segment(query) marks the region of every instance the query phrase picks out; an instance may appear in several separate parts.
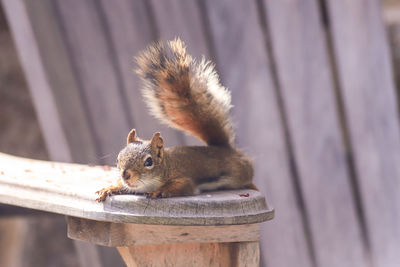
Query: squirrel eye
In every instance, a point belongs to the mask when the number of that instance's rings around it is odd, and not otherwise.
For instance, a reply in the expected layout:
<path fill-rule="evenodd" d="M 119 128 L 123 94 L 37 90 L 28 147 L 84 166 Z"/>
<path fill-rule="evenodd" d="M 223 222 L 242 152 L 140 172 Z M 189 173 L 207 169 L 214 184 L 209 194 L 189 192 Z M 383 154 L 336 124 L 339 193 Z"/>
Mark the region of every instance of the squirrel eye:
<path fill-rule="evenodd" d="M 152 158 L 150 157 L 149 157 L 145 160 L 144 165 L 146 167 L 151 167 L 153 164 Z"/>

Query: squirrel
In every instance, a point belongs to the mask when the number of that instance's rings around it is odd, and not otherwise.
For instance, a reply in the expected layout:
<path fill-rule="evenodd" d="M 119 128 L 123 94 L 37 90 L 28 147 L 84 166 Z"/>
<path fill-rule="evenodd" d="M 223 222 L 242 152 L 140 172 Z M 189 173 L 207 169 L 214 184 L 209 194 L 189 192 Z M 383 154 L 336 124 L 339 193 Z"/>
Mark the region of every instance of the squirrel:
<path fill-rule="evenodd" d="M 136 72 L 141 78 L 143 83 L 142 94 L 152 114 L 168 126 L 185 131 L 203 141 L 208 146 L 188 146 L 164 147 L 164 141 L 159 132 L 155 133 L 150 140 L 143 140 L 138 137 L 135 128 L 131 130 L 127 137 L 127 145 L 119 153 L 117 160 L 117 166 L 120 172 L 118 183 L 98 191 L 98 202 L 104 201 L 108 196 L 125 193 L 144 194 L 149 198 L 158 198 L 194 195 L 204 191 L 223 189 L 251 189 L 258 190 L 252 181 L 253 177 L 253 168 L 252 161 L 234 145 L 234 132 L 229 113 L 231 106 L 231 96 L 229 91 L 221 85 L 213 64 L 203 58 L 199 63 L 186 53 L 186 45 L 177 38 L 166 43 L 158 42 L 150 46 L 136 57 L 138 68 Z"/>

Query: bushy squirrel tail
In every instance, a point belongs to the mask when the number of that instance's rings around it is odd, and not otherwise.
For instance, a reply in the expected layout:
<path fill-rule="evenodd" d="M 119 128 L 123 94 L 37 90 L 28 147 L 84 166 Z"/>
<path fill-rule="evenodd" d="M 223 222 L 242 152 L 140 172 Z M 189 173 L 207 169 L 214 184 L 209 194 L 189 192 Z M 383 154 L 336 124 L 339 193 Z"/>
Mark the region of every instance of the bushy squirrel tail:
<path fill-rule="evenodd" d="M 234 133 L 229 114 L 231 106 L 231 96 L 228 90 L 220 84 L 218 75 L 215 70 L 213 64 L 203 58 L 200 62 L 196 62 L 190 55 L 186 54 L 185 44 L 178 38 L 165 44 L 159 42 L 149 47 L 136 58 L 138 65 L 137 72 L 145 83 L 142 92 L 153 115 L 169 126 L 186 131 L 192 135 L 197 137 L 209 145 L 222 146 L 233 146 Z"/>

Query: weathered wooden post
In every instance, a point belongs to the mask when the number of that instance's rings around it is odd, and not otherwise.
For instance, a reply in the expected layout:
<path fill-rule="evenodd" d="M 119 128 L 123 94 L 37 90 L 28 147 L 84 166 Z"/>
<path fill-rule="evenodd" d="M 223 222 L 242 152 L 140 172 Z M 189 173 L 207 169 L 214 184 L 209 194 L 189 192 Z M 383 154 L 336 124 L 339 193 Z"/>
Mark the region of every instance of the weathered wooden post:
<path fill-rule="evenodd" d="M 259 266 L 259 223 L 272 218 L 273 213 L 267 206 L 264 198 L 261 193 L 251 190 L 237 190 L 235 191 L 213 192 L 197 196 L 162 199 L 147 199 L 142 196 L 115 196 L 105 202 L 103 207 L 108 221 L 97 221 L 93 219 L 85 219 L 73 217 L 68 217 L 68 234 L 70 238 L 86 241 L 100 245 L 116 247 L 128 266 Z"/>
<path fill-rule="evenodd" d="M 95 202 L 95 191 L 114 182 L 118 174 L 112 168 L 99 166 L 93 167 L 85 165 L 49 162 L 15 157 L 0 153 L 0 203 L 30 208 L 67 215 L 68 219 L 68 237 L 106 246 L 116 247 L 128 266 L 259 266 L 259 223 L 273 218 L 274 212 L 267 204 L 264 197 L 260 192 L 252 190 L 240 190 L 211 192 L 196 196 L 159 199 L 148 199 L 143 196 L 133 195 L 125 195 L 113 196 L 102 203 Z"/>

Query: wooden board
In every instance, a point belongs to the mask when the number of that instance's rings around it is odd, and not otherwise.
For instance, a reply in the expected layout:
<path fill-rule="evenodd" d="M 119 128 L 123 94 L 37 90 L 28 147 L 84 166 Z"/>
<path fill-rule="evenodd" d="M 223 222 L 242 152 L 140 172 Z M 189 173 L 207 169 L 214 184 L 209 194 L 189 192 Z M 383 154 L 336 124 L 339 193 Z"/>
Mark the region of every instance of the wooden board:
<path fill-rule="evenodd" d="M 152 8 L 154 11 L 154 18 L 157 26 L 159 38 L 164 41 L 173 39 L 179 36 L 186 44 L 188 53 L 199 59 L 203 56 L 210 59 L 210 54 L 205 31 L 206 31 L 201 12 L 199 6 L 196 1 L 174 0 L 151 0 Z"/>
<path fill-rule="evenodd" d="M 74 217 L 68 217 L 68 237 L 74 239 L 85 241 L 99 245 L 116 247 L 123 246 L 142 245 L 161 244 L 184 243 L 242 242 L 253 241 L 259 241 L 260 236 L 259 233 L 259 224 L 228 225 L 210 226 L 193 226 L 157 225 L 141 224 L 119 223 L 104 222 L 78 218 Z"/>
<path fill-rule="evenodd" d="M 26 76 L 49 154 L 51 159 L 68 162 L 97 162 L 99 154 L 98 146 L 93 137 L 94 132 L 86 110 L 85 103 L 82 98 L 82 93 L 80 89 L 64 39 L 63 33 L 60 27 L 59 20 L 54 11 L 54 1 L 49 0 L 41 1 L 25 1 L 21 0 L 13 1 L 4 0 L 2 3 L 7 16 Z M 98 266 L 99 259 L 87 256 L 98 254 L 95 246 L 88 244 L 83 245 L 75 243 L 82 266 Z M 115 259 L 114 263 L 118 266 L 118 258 L 114 258 L 111 250 L 101 253 L 111 259 Z"/>
<path fill-rule="evenodd" d="M 285 110 L 296 170 L 305 206 L 305 212 L 309 226 L 314 259 L 317 266 L 367 266 L 365 247 L 363 241 L 360 220 L 357 216 L 357 211 L 350 179 L 346 152 L 342 135 L 335 96 L 334 84 L 325 35 L 318 1 L 277 1 L 271 0 L 265 2 L 265 12 L 270 32 L 270 37 L 274 60 L 276 65 L 278 82 L 283 104 Z"/>
<path fill-rule="evenodd" d="M 100 166 L 92 167 L 86 165 L 59 163 L 33 160 L 15 157 L 0 153 L 0 203 L 19 206 L 99 221 L 124 222 L 151 224 L 186 225 L 229 225 L 258 223 L 273 218 L 273 210 L 267 206 L 264 196 L 259 191 L 249 190 L 218 191 L 189 197 L 182 197 L 159 199 L 148 199 L 144 196 L 134 195 L 124 195 L 114 196 L 101 203 L 95 202 L 96 196 L 94 192 L 115 182 L 118 175 L 118 171 Z"/>
<path fill-rule="evenodd" d="M 7 218 L 2 218 L 0 221 L 1 236 L 0 245 L 0 266 L 23 266 L 23 260 L 26 259 L 24 252 L 21 248 L 25 244 L 24 239 L 27 235 L 29 227 L 25 219 L 23 218 L 14 218 L 11 217 Z"/>
<path fill-rule="evenodd" d="M 105 29 L 109 32 L 111 45 L 113 50 L 113 57 L 115 57 L 117 70 L 120 76 L 122 89 L 127 101 L 129 116 L 133 122 L 129 127 L 136 128 L 140 137 L 144 139 L 150 139 L 155 132 L 160 131 L 165 141 L 168 146 L 180 145 L 184 142 L 182 134 L 161 124 L 149 114 L 148 109 L 144 102 L 140 91 L 141 83 L 138 76 L 134 72 L 136 65 L 133 58 L 142 50 L 157 39 L 154 19 L 149 2 L 140 0 L 136 1 L 123 0 L 111 1 L 103 0 L 101 5 L 105 22 Z"/>
<path fill-rule="evenodd" d="M 275 90 L 268 57 L 255 1 L 250 2 L 236 1 L 234 5 L 229 1 L 219 1 L 206 1 L 207 13 L 209 17 L 216 55 L 217 68 L 220 72 L 222 83 L 232 91 L 234 121 L 237 126 L 237 140 L 239 147 L 245 151 L 254 158 L 255 168 L 255 184 L 267 195 L 277 212 L 276 218 L 270 223 L 261 226 L 261 252 L 263 263 L 267 266 L 311 266 L 310 256 L 305 235 L 301 208 L 299 204 L 291 175 L 290 164 L 284 137 Z"/>
<path fill-rule="evenodd" d="M 400 145 L 399 118 L 394 87 L 392 70 L 387 39 L 382 21 L 380 1 L 370 0 L 356 0 L 352 1 L 334 0 L 326 2 L 331 25 L 331 31 L 335 58 L 338 69 L 339 84 L 348 121 L 347 128 L 351 142 L 351 146 L 354 156 L 355 168 L 366 225 L 367 239 L 369 243 L 374 266 L 400 266 L 400 212 L 400 196 L 398 192 L 400 187 Z M 379 216 L 373 211 L 379 211 Z"/>
<path fill-rule="evenodd" d="M 258 242 L 241 242 L 237 243 L 201 243 L 183 244 L 161 245 L 136 246 L 126 247 L 119 247 L 118 249 L 121 255 L 129 267 L 144 266 L 157 266 L 180 267 L 184 267 L 188 266 L 199 267 L 207 266 L 212 267 L 222 266 L 239 267 L 254 267 L 259 266 L 260 251 Z"/>
<path fill-rule="evenodd" d="M 72 160 L 67 160 L 81 163 L 85 163 L 96 158 L 98 151 L 93 135 L 92 125 L 87 112 L 81 93 L 77 79 L 72 68 L 71 59 L 68 54 L 67 48 L 55 13 L 53 9 L 52 0 L 47 0 L 43 1 L 25 1 L 31 25 L 37 41 L 41 56 L 50 86 L 57 108 L 60 121 L 62 125 L 71 155 Z M 48 112 L 41 107 L 41 102 L 37 106 L 38 112 Z M 32 94 L 36 94 L 38 90 L 33 84 L 31 90 Z M 41 128 L 45 130 L 48 126 L 47 120 Z M 34 64 L 29 64 L 28 68 L 35 68 Z M 58 145 L 52 144 L 51 147 L 55 147 Z M 52 157 L 53 161 L 58 159 Z M 55 137 L 53 136 L 45 140 Z"/>
<path fill-rule="evenodd" d="M 22 66 L 25 72 L 26 78 L 30 88 L 33 101 L 36 107 L 40 107 L 37 111 L 39 122 L 42 128 L 45 141 L 50 157 L 60 161 L 70 161 L 71 157 L 71 153 L 61 120 L 59 111 L 54 99 L 49 77 L 48 68 L 41 56 L 41 43 L 37 41 L 33 27 L 37 25 L 32 24 L 26 4 L 22 0 L 18 1 L 13 1 L 3 0 L 2 2 L 14 39 L 20 58 Z M 57 42 L 57 36 L 55 36 L 55 42 Z M 79 115 L 79 108 L 76 109 Z M 82 136 L 83 140 L 86 137 Z M 36 8 L 34 11 L 38 11 Z"/>

